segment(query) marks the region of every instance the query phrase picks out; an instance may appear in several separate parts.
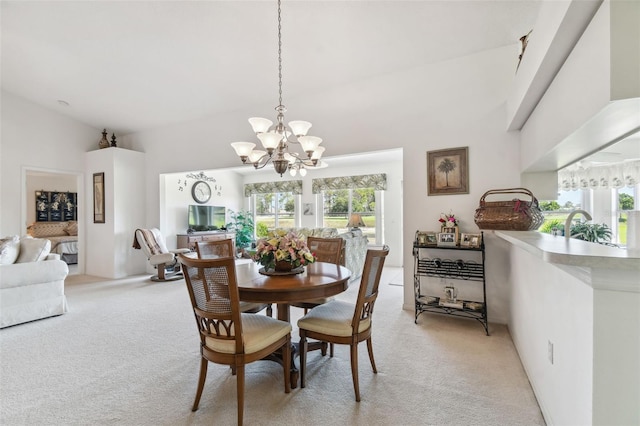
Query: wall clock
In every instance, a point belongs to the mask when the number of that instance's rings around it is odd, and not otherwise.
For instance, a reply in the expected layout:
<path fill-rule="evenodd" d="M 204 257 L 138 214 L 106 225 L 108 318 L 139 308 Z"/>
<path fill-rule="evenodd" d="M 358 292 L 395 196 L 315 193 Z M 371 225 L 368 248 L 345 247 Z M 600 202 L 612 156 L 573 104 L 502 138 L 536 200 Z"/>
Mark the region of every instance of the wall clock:
<path fill-rule="evenodd" d="M 212 194 L 211 189 L 208 183 L 204 181 L 196 181 L 192 187 L 192 191 L 191 191 L 193 199 L 198 203 L 203 204 L 209 201 Z"/>

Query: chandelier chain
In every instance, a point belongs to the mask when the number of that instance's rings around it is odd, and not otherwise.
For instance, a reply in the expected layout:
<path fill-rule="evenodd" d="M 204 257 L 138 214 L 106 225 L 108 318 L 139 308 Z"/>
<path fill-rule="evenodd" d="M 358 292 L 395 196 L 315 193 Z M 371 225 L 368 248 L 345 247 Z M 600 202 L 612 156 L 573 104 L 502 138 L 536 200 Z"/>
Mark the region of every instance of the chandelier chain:
<path fill-rule="evenodd" d="M 282 46 L 281 23 L 281 2 L 282 1 L 278 0 L 278 55 L 279 87 L 279 106 L 282 106 Z"/>

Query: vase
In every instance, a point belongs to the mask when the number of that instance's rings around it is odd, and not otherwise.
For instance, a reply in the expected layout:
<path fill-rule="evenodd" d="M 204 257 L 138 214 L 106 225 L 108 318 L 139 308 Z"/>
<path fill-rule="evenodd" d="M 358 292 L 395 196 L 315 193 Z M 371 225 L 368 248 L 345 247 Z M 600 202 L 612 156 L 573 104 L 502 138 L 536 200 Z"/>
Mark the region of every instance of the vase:
<path fill-rule="evenodd" d="M 275 264 L 275 268 L 274 266 L 275 271 L 282 272 L 288 272 L 292 270 L 293 266 L 291 262 L 285 261 L 277 261 Z"/>
<path fill-rule="evenodd" d="M 108 148 L 110 145 L 108 140 L 107 139 L 107 133 L 105 128 L 102 133 L 102 138 L 99 143 L 99 148 L 101 149 Z"/>

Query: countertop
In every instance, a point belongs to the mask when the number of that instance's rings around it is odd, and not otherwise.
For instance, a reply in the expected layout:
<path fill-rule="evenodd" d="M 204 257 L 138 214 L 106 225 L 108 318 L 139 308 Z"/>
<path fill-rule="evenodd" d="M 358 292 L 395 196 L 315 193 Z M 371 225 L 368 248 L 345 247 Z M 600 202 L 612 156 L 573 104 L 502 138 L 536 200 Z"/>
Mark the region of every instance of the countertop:
<path fill-rule="evenodd" d="M 499 231 L 494 231 L 496 236 L 528 252 L 541 258 L 545 261 L 551 263 L 572 266 L 593 268 L 640 271 L 640 250 L 630 250 L 574 239 L 566 239 L 562 236 L 555 236 L 535 231 Z"/>

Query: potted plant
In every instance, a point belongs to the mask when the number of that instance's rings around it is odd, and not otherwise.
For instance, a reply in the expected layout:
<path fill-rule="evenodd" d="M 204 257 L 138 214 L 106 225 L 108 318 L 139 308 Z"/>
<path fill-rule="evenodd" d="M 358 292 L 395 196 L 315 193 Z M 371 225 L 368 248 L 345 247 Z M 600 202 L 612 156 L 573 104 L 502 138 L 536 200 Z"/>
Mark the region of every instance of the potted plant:
<path fill-rule="evenodd" d="M 231 222 L 227 223 L 226 226 L 227 230 L 235 232 L 235 239 L 236 249 L 240 255 L 244 255 L 245 250 L 251 245 L 254 235 L 254 223 L 253 218 L 250 212 L 241 210 L 237 212 L 230 210 L 229 215 Z"/>
<path fill-rule="evenodd" d="M 574 238 L 586 241 L 602 244 L 610 244 L 612 233 L 608 226 L 605 224 L 590 224 L 581 222 L 570 225 L 571 238 Z"/>

